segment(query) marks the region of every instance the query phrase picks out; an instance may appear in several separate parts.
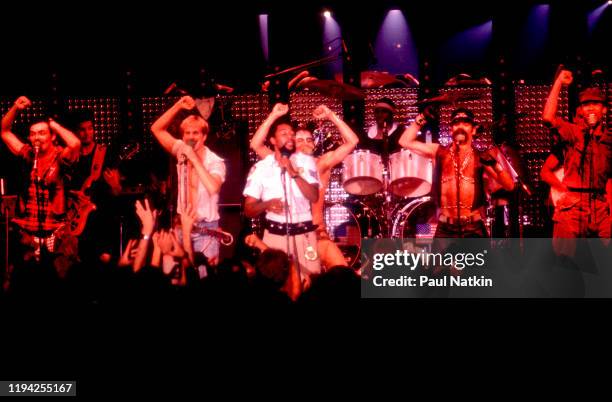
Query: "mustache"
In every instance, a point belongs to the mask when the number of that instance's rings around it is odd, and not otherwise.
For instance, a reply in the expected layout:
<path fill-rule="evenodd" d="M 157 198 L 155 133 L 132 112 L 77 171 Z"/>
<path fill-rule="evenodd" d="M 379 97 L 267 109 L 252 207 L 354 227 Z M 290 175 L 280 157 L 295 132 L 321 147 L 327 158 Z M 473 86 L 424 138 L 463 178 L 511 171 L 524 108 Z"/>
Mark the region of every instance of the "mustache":
<path fill-rule="evenodd" d="M 466 131 L 464 129 L 460 128 L 459 128 L 454 131 L 453 130 L 452 136 L 454 137 L 461 134 L 462 135 L 466 136 L 468 135 Z"/>
<path fill-rule="evenodd" d="M 295 141 L 291 139 L 289 139 L 281 145 L 281 148 L 284 148 L 288 146 L 289 144 L 291 147 L 295 147 Z"/>

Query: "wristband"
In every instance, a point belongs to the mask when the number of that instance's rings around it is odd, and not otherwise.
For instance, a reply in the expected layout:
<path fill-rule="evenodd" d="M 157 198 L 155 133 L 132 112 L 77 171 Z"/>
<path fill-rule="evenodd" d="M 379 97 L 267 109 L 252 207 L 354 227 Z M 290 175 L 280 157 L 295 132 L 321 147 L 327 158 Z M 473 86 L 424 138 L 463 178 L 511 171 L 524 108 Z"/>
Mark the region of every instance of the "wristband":
<path fill-rule="evenodd" d="M 422 126 L 426 124 L 426 120 L 421 114 L 416 117 L 415 122 L 417 125 Z"/>

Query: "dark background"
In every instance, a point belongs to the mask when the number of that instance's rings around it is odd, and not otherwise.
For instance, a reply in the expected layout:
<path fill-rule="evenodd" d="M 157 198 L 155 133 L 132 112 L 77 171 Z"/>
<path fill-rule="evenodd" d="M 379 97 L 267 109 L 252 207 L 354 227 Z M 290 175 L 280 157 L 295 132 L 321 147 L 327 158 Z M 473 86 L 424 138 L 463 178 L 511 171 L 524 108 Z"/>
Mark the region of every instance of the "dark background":
<path fill-rule="evenodd" d="M 419 54 L 420 62 L 429 61 L 433 67 L 432 84 L 439 85 L 460 71 L 494 75 L 496 55 L 504 53 L 512 67 L 513 78 L 549 81 L 557 63 L 575 64 L 577 55 L 586 63 L 609 67 L 612 11 L 606 9 L 591 38 L 587 35 L 586 14 L 605 2 L 601 1 L 551 1 L 549 41 L 537 59 L 530 64 L 521 63 L 521 50 L 517 45 L 522 34 L 521 29 L 531 6 L 542 2 L 526 1 L 498 2 L 381 1 L 358 4 L 352 1 L 304 2 L 257 1 L 250 4 L 224 1 L 202 3 L 197 6 L 179 3 L 131 5 L 105 2 L 39 5 L 26 3 L 18 6 L 5 6 L 0 33 L 2 44 L 2 64 L 0 78 L 0 93 L 5 94 L 45 94 L 55 85 L 61 93 L 90 95 L 119 94 L 125 90 L 125 72 L 132 72 L 133 90 L 140 94 L 159 94 L 175 78 L 192 77 L 203 68 L 218 80 L 244 92 L 257 91 L 263 76 L 274 66 L 287 67 L 320 58 L 322 50 L 322 8 L 328 7 L 342 28 L 343 35 L 357 63 L 365 70 L 372 61 L 367 43 L 373 43 L 386 11 L 392 8 L 401 8 L 408 20 Z M 439 49 L 452 35 L 493 18 L 494 42 L 485 60 L 468 60 L 447 64 Z M 269 14 L 270 66 L 265 63 L 260 43 L 257 15 L 261 13 Z M 53 72 L 57 76 L 55 84 L 50 82 Z"/>

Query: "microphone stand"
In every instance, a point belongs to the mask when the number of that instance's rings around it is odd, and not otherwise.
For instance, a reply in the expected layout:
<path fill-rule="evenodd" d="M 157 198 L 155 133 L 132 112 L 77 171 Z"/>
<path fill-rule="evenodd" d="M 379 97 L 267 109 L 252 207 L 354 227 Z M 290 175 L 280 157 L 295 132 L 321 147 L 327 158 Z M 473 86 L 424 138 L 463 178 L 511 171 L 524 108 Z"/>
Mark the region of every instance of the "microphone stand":
<path fill-rule="evenodd" d="M 289 222 L 289 209 L 288 194 L 286 182 L 286 169 L 282 167 L 281 172 L 281 180 L 283 188 L 284 196 L 285 223 L 286 227 L 285 233 L 286 239 L 286 247 L 287 253 L 290 263 L 298 261 L 290 252 L 290 245 Z M 294 267 L 298 274 L 299 285 L 301 291 L 302 283 L 301 272 L 300 267 L 295 264 L 294 263 Z M 297 254 L 297 246 L 298 245 L 294 244 L 294 250 Z"/>
<path fill-rule="evenodd" d="M 43 247 L 43 230 L 44 226 L 43 224 L 44 220 L 43 213 L 43 202 L 40 186 L 40 181 L 38 163 L 38 151 L 35 150 L 34 160 L 34 164 L 32 172 L 32 180 L 34 180 L 36 201 L 37 207 L 37 211 L 38 231 L 37 236 L 39 245 L 39 257 L 41 261 L 43 256 L 44 251 L 42 245 Z"/>

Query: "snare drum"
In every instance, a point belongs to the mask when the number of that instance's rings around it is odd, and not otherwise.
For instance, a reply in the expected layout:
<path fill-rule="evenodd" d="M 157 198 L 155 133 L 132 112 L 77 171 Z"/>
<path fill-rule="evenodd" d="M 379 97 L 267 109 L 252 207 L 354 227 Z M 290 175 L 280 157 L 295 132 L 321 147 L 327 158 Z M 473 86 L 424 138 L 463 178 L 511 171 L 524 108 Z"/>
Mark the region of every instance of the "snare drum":
<path fill-rule="evenodd" d="M 359 150 L 353 152 L 344 159 L 343 164 L 344 169 L 343 174 L 343 186 L 346 192 L 353 195 L 370 195 L 380 191 L 383 187 L 383 164 L 380 156 L 367 150 Z"/>
<path fill-rule="evenodd" d="M 389 161 L 390 171 L 390 191 L 397 196 L 406 197 L 420 197 L 428 194 L 431 190 L 433 179 L 433 160 L 407 150 L 403 150 L 390 155 Z"/>

